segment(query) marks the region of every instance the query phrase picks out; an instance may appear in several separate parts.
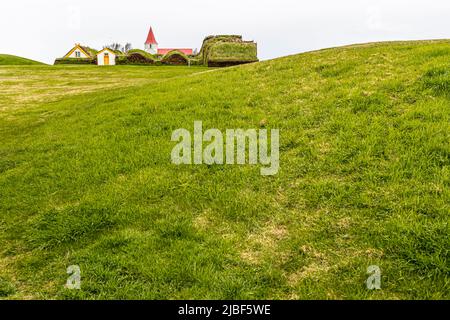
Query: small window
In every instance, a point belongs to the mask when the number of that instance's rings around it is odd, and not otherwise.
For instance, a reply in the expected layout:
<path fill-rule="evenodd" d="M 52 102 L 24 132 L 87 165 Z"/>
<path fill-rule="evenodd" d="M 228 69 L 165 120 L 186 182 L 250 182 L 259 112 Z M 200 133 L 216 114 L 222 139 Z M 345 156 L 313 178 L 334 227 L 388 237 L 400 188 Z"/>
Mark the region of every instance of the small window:
<path fill-rule="evenodd" d="M 109 56 L 109 53 L 106 53 L 103 55 L 108 56 Z"/>
<path fill-rule="evenodd" d="M 80 58 L 81 56 L 80 52 L 78 51 L 76 51 L 75 54 L 76 58 Z"/>

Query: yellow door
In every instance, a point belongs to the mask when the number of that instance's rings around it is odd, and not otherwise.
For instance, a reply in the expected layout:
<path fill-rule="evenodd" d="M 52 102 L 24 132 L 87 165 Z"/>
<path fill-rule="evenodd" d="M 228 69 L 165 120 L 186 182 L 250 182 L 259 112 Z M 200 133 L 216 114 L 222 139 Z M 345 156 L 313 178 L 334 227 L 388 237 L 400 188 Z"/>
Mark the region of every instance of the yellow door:
<path fill-rule="evenodd" d="M 104 65 L 109 65 L 109 55 L 110 54 L 106 53 L 104 55 Z"/>

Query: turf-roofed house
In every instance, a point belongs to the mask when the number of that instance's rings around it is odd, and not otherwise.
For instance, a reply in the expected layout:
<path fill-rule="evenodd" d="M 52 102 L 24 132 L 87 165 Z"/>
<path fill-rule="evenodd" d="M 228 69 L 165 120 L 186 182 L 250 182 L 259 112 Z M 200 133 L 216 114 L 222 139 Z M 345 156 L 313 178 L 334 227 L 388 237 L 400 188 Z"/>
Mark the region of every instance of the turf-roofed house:
<path fill-rule="evenodd" d="M 119 49 L 108 46 L 104 46 L 102 50 L 98 51 L 89 47 L 77 44 L 63 57 L 55 60 L 55 64 L 92 64 L 101 66 L 116 65 L 192 65 L 215 67 L 224 67 L 255 62 L 258 62 L 257 51 L 257 44 L 253 41 L 244 41 L 241 35 L 219 35 L 206 37 L 199 52 L 195 51 L 191 48 L 160 48 L 156 38 L 152 27 L 150 27 L 144 45 L 144 50 L 138 49 L 123 48 Z"/>
<path fill-rule="evenodd" d="M 55 64 L 96 64 L 96 58 L 97 50 L 90 48 L 86 46 L 83 46 L 78 43 L 66 54 L 65 54 L 63 58 L 59 58 L 55 60 Z"/>

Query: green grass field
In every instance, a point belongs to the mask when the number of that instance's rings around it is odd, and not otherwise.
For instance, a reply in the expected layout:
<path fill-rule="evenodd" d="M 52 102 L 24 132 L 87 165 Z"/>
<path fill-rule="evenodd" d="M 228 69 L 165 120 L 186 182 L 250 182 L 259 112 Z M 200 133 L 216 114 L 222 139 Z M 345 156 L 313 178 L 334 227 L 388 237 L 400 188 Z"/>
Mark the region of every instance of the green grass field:
<path fill-rule="evenodd" d="M 358 45 L 312 52 L 238 67 L 211 70 L 189 67 L 0 66 L 0 297 L 8 299 L 54 298 L 75 299 L 450 299 L 450 225 L 450 41 L 424 41 Z M 267 128 L 280 128 L 280 172 L 274 177 L 262 177 L 257 166 L 174 166 L 170 160 L 172 131 L 178 128 L 192 129 L 195 120 L 202 120 L 204 128 L 258 128 L 264 123 Z M 81 290 L 64 289 L 69 264 L 81 266 Z M 366 290 L 367 266 L 378 265 L 382 272 L 381 290 Z"/>
<path fill-rule="evenodd" d="M 43 63 L 28 59 L 21 57 L 10 55 L 4 54 L 0 54 L 0 66 L 9 65 L 44 65 Z"/>

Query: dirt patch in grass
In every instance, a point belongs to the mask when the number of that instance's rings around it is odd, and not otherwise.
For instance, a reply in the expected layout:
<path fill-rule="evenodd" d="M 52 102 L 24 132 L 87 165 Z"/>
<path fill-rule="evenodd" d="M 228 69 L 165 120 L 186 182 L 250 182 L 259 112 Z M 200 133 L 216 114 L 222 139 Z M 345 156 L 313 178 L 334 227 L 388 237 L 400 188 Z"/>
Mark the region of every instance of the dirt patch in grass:
<path fill-rule="evenodd" d="M 257 232 L 249 235 L 245 241 L 245 245 L 240 255 L 243 260 L 244 261 L 251 264 L 259 264 L 266 256 L 271 258 L 280 253 L 277 250 L 279 242 L 286 238 L 288 236 L 288 232 L 286 227 L 282 225 L 277 225 L 270 223 Z"/>

